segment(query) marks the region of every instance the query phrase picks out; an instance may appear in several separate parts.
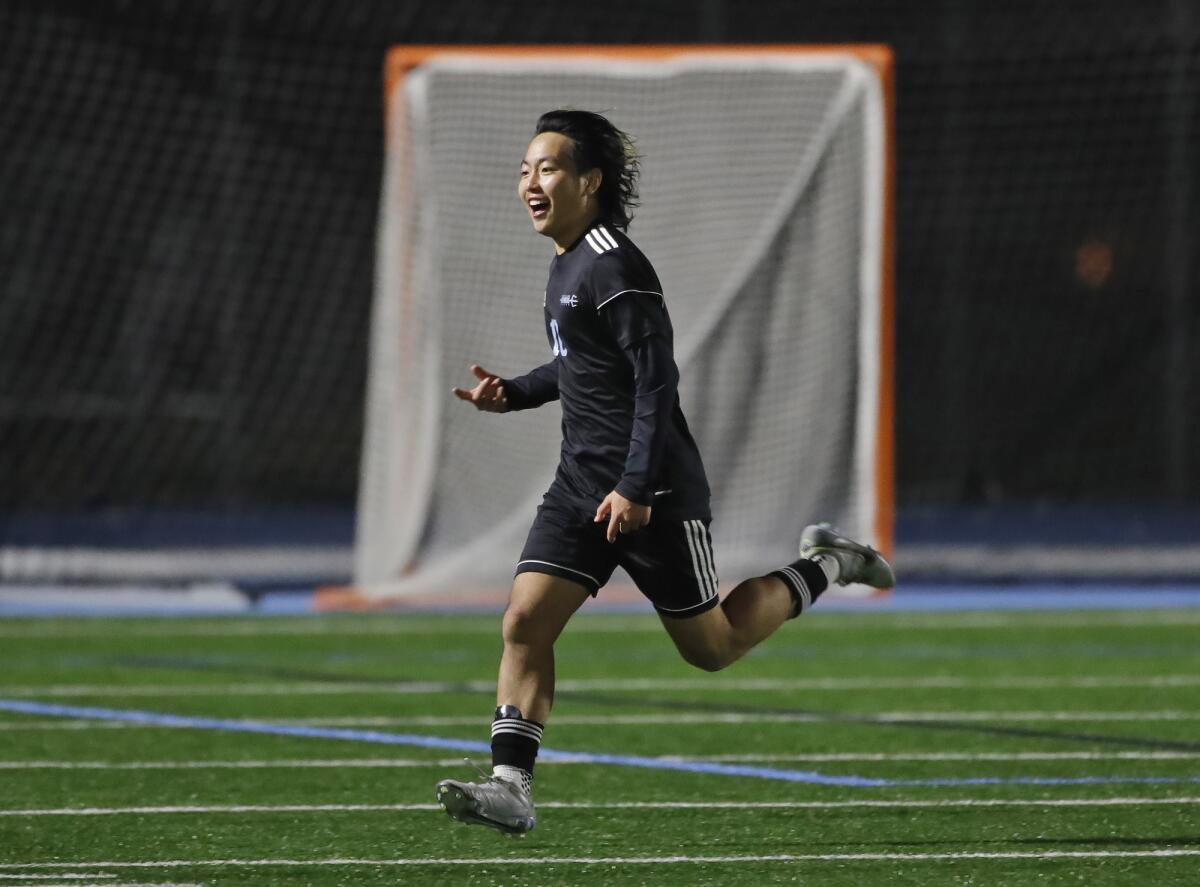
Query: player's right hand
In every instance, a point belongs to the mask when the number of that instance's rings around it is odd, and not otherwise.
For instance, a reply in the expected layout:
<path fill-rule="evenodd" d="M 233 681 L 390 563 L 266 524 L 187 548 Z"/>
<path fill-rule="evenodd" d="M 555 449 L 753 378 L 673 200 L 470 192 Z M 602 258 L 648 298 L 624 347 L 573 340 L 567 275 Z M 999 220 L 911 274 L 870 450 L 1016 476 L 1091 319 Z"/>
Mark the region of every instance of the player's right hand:
<path fill-rule="evenodd" d="M 478 410 L 500 413 L 507 412 L 509 408 L 502 379 L 477 365 L 472 365 L 470 369 L 479 381 L 474 388 L 468 390 L 457 387 L 452 388 L 452 393 L 461 400 L 472 403 Z"/>

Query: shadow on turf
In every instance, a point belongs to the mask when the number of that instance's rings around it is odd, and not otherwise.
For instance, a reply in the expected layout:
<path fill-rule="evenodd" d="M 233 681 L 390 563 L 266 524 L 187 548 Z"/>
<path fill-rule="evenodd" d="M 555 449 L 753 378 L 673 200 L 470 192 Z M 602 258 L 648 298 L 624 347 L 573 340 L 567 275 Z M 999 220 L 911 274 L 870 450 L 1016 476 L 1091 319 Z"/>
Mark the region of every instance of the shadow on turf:
<path fill-rule="evenodd" d="M 1058 845 L 1094 847 L 1150 847 L 1154 849 L 1190 849 L 1200 844 L 1200 836 L 1189 836 L 1135 837 L 1105 836 L 1068 838 L 1041 838 L 1011 839 L 1002 843 L 1034 846 Z"/>
<path fill-rule="evenodd" d="M 1085 836 L 1081 837 L 1060 837 L 973 839 L 969 842 L 972 846 L 992 847 L 1017 846 L 1066 848 L 1083 847 L 1120 847 L 1179 850 L 1200 847 L 1200 837 L 1195 836 L 1179 837 L 1173 836 L 1151 837 Z M 865 850 L 871 848 L 942 848 L 962 851 L 963 841 L 959 839 L 941 839 L 919 840 L 905 839 L 890 841 L 852 841 L 853 846 Z M 818 841 L 806 840 L 803 846 L 811 848 L 829 847 L 846 848 L 846 841 Z"/>
<path fill-rule="evenodd" d="M 724 713 L 801 716 L 837 723 L 857 724 L 890 728 L 963 732 L 981 735 L 1091 743 L 1161 750 L 1200 751 L 1200 743 L 1151 737 L 1134 737 L 1106 734 L 1071 732 L 955 721 L 951 718 L 942 721 L 882 719 L 866 715 L 824 710 L 746 706 L 735 703 L 709 703 L 592 692 L 594 691 L 559 691 L 555 694 L 559 700 L 570 699 L 589 704 L 623 707 L 642 706 L 687 713 L 719 712 Z M 386 686 L 404 682 L 407 678 L 395 676 L 386 678 L 352 676 L 315 670 L 267 667 L 235 658 L 214 659 L 207 657 L 170 656 L 121 656 L 112 658 L 110 663 L 137 668 L 184 670 L 228 673 L 289 680 Z M 459 684 L 451 682 L 445 685 L 446 692 L 467 694 L 480 691 L 466 682 Z M 481 723 L 486 723 L 486 717 L 481 714 Z"/>
<path fill-rule="evenodd" d="M 643 706 L 690 713 L 704 712 L 793 716 L 802 716 L 835 723 L 857 724 L 890 728 L 950 731 L 1009 737 L 1095 743 L 1164 750 L 1200 751 L 1200 743 L 1151 737 L 1137 737 L 1004 726 L 955 721 L 950 718 L 942 721 L 886 719 L 866 715 L 824 710 L 748 706 L 735 703 L 712 703 L 631 696 L 586 692 L 558 691 L 555 696 L 560 700 L 567 698 L 591 704 L 615 706 Z"/>
<path fill-rule="evenodd" d="M 156 670 L 193 671 L 208 674 L 227 674 L 239 677 L 250 677 L 319 683 L 376 686 L 383 688 L 412 681 L 427 682 L 423 680 L 400 676 L 379 677 L 341 674 L 316 670 L 270 667 L 234 657 L 174 656 L 113 656 L 95 660 L 100 664 Z M 439 681 L 447 693 L 491 695 L 491 689 L 485 694 L 471 682 L 455 682 Z"/>

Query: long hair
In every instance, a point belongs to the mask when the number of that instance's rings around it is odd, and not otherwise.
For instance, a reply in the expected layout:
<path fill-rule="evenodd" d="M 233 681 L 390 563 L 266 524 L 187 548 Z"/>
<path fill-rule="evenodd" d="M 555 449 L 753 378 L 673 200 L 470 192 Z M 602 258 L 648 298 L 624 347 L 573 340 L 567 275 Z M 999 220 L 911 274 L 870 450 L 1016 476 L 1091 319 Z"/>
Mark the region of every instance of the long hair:
<path fill-rule="evenodd" d="M 601 219 L 623 230 L 627 229 L 632 218 L 632 210 L 639 205 L 637 186 L 639 162 L 632 139 L 603 116 L 593 112 L 577 110 L 555 110 L 542 114 L 537 122 L 535 135 L 550 132 L 558 133 L 571 139 L 574 145 L 571 158 L 577 173 L 585 173 L 593 169 L 600 169 L 602 178 L 597 195 Z"/>

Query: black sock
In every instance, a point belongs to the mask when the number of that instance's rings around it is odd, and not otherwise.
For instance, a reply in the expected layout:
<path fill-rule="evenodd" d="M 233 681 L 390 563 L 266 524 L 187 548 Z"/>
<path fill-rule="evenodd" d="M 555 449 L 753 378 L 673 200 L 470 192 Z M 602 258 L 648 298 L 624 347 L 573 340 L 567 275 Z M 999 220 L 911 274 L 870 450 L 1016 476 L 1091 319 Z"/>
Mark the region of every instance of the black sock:
<path fill-rule="evenodd" d="M 828 586 L 829 581 L 825 571 L 820 564 L 810 558 L 802 558 L 769 574 L 783 581 L 790 591 L 792 599 L 792 611 L 789 618 L 796 618 L 812 606 Z"/>
<path fill-rule="evenodd" d="M 534 766 L 544 729 L 542 724 L 525 719 L 519 709 L 510 705 L 503 705 L 496 708 L 491 730 L 491 740 L 493 771 L 494 775 L 503 775 L 511 778 L 515 775 L 510 769 L 497 772 L 497 768 L 515 768 L 520 771 L 520 777 L 523 787 L 528 791 L 531 785 Z"/>

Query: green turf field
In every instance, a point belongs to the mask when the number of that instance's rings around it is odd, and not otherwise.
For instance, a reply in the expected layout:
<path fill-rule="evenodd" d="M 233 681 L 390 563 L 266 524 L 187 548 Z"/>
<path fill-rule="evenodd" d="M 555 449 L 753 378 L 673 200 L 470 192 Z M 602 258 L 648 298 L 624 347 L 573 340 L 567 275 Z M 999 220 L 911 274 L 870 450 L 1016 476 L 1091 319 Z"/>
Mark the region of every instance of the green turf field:
<path fill-rule="evenodd" d="M 370 732 L 485 741 L 498 651 L 497 616 L 365 616 L 202 619 L 14 619 L 0 622 L 0 701 L 69 707 L 63 713 L 0 711 L 0 885 L 707 884 L 1200 884 L 1200 611 L 915 614 L 817 612 L 785 628 L 743 662 L 712 676 L 683 665 L 653 616 L 580 614 L 559 643 L 559 696 L 545 746 L 575 756 L 539 764 L 535 789 L 540 824 L 523 840 L 451 822 L 433 804 L 433 785 L 444 776 L 470 777 L 460 750 L 366 741 Z M 369 734 L 339 739 L 139 724 L 82 715 L 81 707 L 216 719 Z M 720 772 L 679 771 L 679 759 Z M 597 754 L 633 757 L 624 763 L 597 763 Z M 763 768 L 764 776 L 739 775 L 738 767 Z"/>

